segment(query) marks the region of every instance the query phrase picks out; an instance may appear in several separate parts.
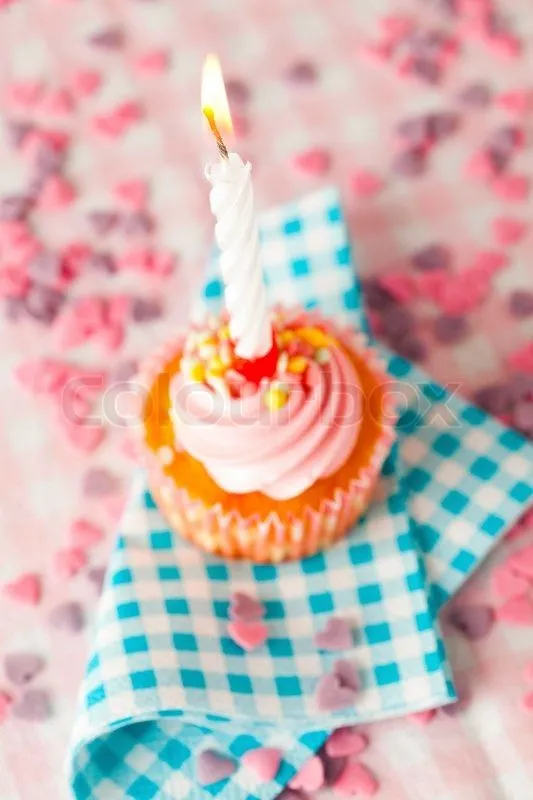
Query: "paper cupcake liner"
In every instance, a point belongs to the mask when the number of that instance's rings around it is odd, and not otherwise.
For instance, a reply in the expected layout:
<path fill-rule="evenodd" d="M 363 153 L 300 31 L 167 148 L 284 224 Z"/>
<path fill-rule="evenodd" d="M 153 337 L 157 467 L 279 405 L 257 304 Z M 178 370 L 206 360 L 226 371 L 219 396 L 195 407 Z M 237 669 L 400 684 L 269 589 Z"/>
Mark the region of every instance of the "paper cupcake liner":
<path fill-rule="evenodd" d="M 369 463 L 350 483 L 347 489 L 337 488 L 332 496 L 324 496 L 318 510 L 304 505 L 300 514 L 281 518 L 275 510 L 262 518 L 257 514 L 245 517 L 235 511 L 225 512 L 220 503 L 208 507 L 200 500 L 191 497 L 186 488 L 176 485 L 173 479 L 165 473 L 165 465 L 172 453 L 155 453 L 143 440 L 141 449 L 147 469 L 149 486 L 159 508 L 174 531 L 208 552 L 232 559 L 245 559 L 260 563 L 278 563 L 284 560 L 306 558 L 326 548 L 344 536 L 368 507 L 382 467 L 394 440 L 397 415 L 393 398 L 394 392 L 384 398 L 382 427 Z M 369 345 L 365 336 L 350 329 L 343 329 L 316 313 L 301 309 L 308 319 L 327 327 L 328 332 L 339 339 L 347 348 L 362 356 L 378 380 L 390 381 L 383 362 Z M 158 375 L 169 361 L 179 353 L 183 345 L 183 336 L 166 344 L 144 364 L 140 378 L 146 389 L 150 388 Z"/>

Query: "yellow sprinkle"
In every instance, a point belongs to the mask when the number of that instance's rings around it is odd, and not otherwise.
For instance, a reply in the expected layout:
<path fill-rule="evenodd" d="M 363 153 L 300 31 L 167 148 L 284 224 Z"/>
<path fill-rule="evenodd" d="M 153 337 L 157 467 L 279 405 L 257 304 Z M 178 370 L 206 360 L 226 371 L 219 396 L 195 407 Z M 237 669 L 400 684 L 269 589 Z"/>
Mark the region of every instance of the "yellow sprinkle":
<path fill-rule="evenodd" d="M 189 377 L 194 381 L 203 382 L 205 378 L 205 369 L 203 364 L 199 361 L 195 361 L 190 364 L 189 369 Z"/>
<path fill-rule="evenodd" d="M 229 340 L 230 338 L 230 333 L 229 326 L 226 324 L 219 329 L 218 334 L 219 339 L 224 340 Z"/>
<path fill-rule="evenodd" d="M 296 333 L 292 330 L 284 330 L 278 334 L 278 343 L 281 345 L 285 345 L 292 341 L 296 338 Z"/>
<path fill-rule="evenodd" d="M 296 329 L 296 333 L 299 338 L 307 342 L 312 346 L 316 348 L 321 348 L 337 344 L 335 339 L 316 327 L 304 327 Z"/>
<path fill-rule="evenodd" d="M 210 376 L 220 377 L 224 374 L 226 370 L 226 366 L 218 355 L 214 355 L 208 363 L 207 367 L 207 371 Z"/>
<path fill-rule="evenodd" d="M 295 356 L 289 359 L 287 368 L 289 372 L 298 374 L 302 374 L 307 369 L 309 361 L 305 357 L 301 356 Z"/>
<path fill-rule="evenodd" d="M 271 410 L 278 410 L 282 408 L 286 405 L 288 398 L 288 394 L 287 390 L 281 387 L 271 386 L 264 395 L 264 402 L 267 408 Z"/>

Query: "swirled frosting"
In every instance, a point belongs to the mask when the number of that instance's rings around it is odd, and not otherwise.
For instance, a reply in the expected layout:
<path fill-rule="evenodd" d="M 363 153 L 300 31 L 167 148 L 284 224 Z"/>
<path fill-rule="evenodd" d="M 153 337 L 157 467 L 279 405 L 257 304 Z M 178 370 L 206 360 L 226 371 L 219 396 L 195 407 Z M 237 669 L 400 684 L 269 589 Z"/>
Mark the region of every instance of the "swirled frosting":
<path fill-rule="evenodd" d="M 187 343 L 179 372 L 171 383 L 171 413 L 178 445 L 202 463 L 215 482 L 225 491 L 238 494 L 259 491 L 272 498 L 280 500 L 293 497 L 303 492 L 319 479 L 330 476 L 345 463 L 357 440 L 362 414 L 362 395 L 356 370 L 338 342 L 304 315 L 288 322 L 279 318 L 275 323 L 275 333 L 280 351 L 276 375 L 256 386 L 246 382 L 235 368 L 234 357 L 224 325 L 212 325 L 209 331 L 194 332 Z"/>

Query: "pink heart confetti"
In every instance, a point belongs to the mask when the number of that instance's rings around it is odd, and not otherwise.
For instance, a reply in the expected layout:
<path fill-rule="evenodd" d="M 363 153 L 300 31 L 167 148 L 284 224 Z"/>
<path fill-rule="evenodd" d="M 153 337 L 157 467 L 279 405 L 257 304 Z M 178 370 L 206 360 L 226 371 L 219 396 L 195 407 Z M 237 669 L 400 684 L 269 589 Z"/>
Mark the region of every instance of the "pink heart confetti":
<path fill-rule="evenodd" d="M 521 202 L 527 199 L 529 194 L 530 184 L 529 180 L 526 176 L 515 174 L 517 175 L 507 175 L 497 178 L 493 184 L 495 193 L 504 200 L 511 202 Z"/>
<path fill-rule="evenodd" d="M 35 677 L 43 671 L 46 662 L 42 656 L 36 653 L 23 652 L 8 654 L 5 658 L 4 665 L 6 677 L 16 686 L 21 686 L 31 682 Z"/>
<path fill-rule="evenodd" d="M 504 563 L 494 568 L 491 574 L 491 586 L 494 594 L 503 599 L 510 599 L 521 596 L 527 593 L 529 589 L 529 582 L 522 576 L 515 573 L 509 564 L 509 560 Z"/>
<path fill-rule="evenodd" d="M 104 538 L 104 532 L 102 528 L 86 519 L 82 518 L 78 518 L 71 523 L 70 530 L 70 537 L 74 547 L 86 550 L 98 545 Z"/>
<path fill-rule="evenodd" d="M 383 188 L 383 180 L 376 174 L 366 170 L 357 170 L 352 175 L 350 179 L 350 185 L 355 196 L 361 198 L 367 198 L 372 197 L 379 193 Z"/>
<path fill-rule="evenodd" d="M 308 760 L 300 770 L 289 782 L 289 787 L 296 790 L 301 790 L 305 792 L 314 792 L 319 790 L 324 784 L 325 775 L 324 774 L 324 767 L 322 762 L 318 756 L 314 756 Z"/>
<path fill-rule="evenodd" d="M 498 217 L 493 221 L 492 226 L 493 234 L 497 243 L 503 246 L 515 244 L 523 239 L 527 231 L 527 226 L 525 222 L 521 220 L 509 217 Z"/>
<path fill-rule="evenodd" d="M 362 734 L 357 732 L 354 728 L 348 727 L 343 727 L 334 731 L 326 742 L 325 747 L 327 755 L 333 758 L 341 758 L 345 756 L 357 756 L 365 750 L 368 744 L 367 738 Z"/>
<path fill-rule="evenodd" d="M 295 167 L 301 171 L 314 176 L 320 176 L 324 174 L 329 170 L 331 163 L 331 157 L 327 150 L 319 148 L 313 148 L 300 153 L 294 156 L 293 163 Z"/>
<path fill-rule="evenodd" d="M 528 626 L 533 625 L 533 600 L 530 596 L 525 595 L 514 597 L 508 600 L 501 606 L 495 609 L 497 618 L 500 620 L 516 626 Z"/>
<path fill-rule="evenodd" d="M 57 551 L 55 558 L 55 565 L 57 573 L 63 578 L 71 578 L 80 572 L 87 564 L 87 556 L 84 550 L 80 547 L 68 547 Z"/>
<path fill-rule="evenodd" d="M 168 68 L 169 62 L 169 54 L 163 50 L 151 50 L 137 56 L 134 63 L 135 67 L 139 73 L 148 75 L 153 74 L 159 74 L 163 72 Z"/>
<path fill-rule="evenodd" d="M 47 691 L 39 689 L 34 689 L 26 692 L 19 701 L 15 703 L 13 707 L 13 714 L 19 718 L 28 721 L 44 721 L 50 718 L 52 714 L 52 704 L 50 696 Z"/>
<path fill-rule="evenodd" d="M 139 209 L 145 207 L 148 197 L 148 186 L 145 180 L 139 179 L 129 179 L 116 184 L 113 191 L 118 200 L 125 203 L 130 207 L 135 209 Z"/>
<path fill-rule="evenodd" d="M 268 628 L 263 622 L 257 621 L 233 620 L 227 626 L 228 633 L 232 640 L 243 649 L 248 652 L 255 650 L 262 646 L 268 637 Z"/>
<path fill-rule="evenodd" d="M 0 724 L 2 724 L 6 719 L 9 713 L 9 711 L 13 703 L 13 697 L 5 691 L 0 689 Z"/>
<path fill-rule="evenodd" d="M 259 780 L 267 783 L 273 780 L 279 772 L 282 756 L 282 751 L 276 748 L 266 747 L 262 747 L 249 751 L 243 755 L 241 761 L 244 766 L 254 772 Z"/>
<path fill-rule="evenodd" d="M 77 96 L 84 97 L 92 95 L 99 89 L 102 84 L 102 77 L 101 73 L 95 70 L 85 69 L 80 69 L 72 74 L 70 81 L 72 90 Z"/>
<path fill-rule="evenodd" d="M 379 788 L 379 784 L 376 778 L 368 768 L 362 764 L 353 762 L 349 762 L 333 786 L 333 792 L 343 797 L 348 797 L 356 794 L 365 797 L 371 797 L 375 795 Z"/>
<path fill-rule="evenodd" d="M 255 598 L 243 592 L 235 592 L 231 594 L 229 612 L 230 618 L 234 620 L 250 621 L 262 618 L 264 613 L 263 605 Z"/>
<path fill-rule="evenodd" d="M 431 722 L 435 717 L 437 713 L 435 709 L 427 709 L 407 715 L 408 720 L 413 723 L 421 726 L 425 726 Z"/>
<path fill-rule="evenodd" d="M 532 106 L 532 99 L 533 99 L 531 91 L 525 90 L 511 90 L 498 95 L 495 102 L 502 108 L 509 112 L 514 113 L 520 116 L 525 114 Z"/>
<path fill-rule="evenodd" d="M 44 84 L 39 81 L 28 81 L 12 82 L 8 87 L 8 101 L 15 105 L 26 109 L 30 109 L 35 107 L 39 101 L 44 90 Z"/>
<path fill-rule="evenodd" d="M 52 175 L 46 182 L 39 196 L 38 203 L 40 208 L 47 210 L 55 210 L 63 208 L 73 202 L 76 196 L 76 192 L 73 185 L 66 179 L 59 175 Z"/>
<path fill-rule="evenodd" d="M 40 575 L 36 573 L 28 573 L 21 576 L 14 581 L 4 586 L 4 593 L 10 598 L 26 604 L 35 606 L 40 603 L 42 596 L 42 583 Z"/>
<path fill-rule="evenodd" d="M 346 620 L 336 617 L 330 617 L 327 622 L 323 630 L 315 634 L 314 640 L 317 647 L 322 650 L 334 651 L 339 650 L 346 650 L 353 646 L 353 636 L 350 624 Z"/>

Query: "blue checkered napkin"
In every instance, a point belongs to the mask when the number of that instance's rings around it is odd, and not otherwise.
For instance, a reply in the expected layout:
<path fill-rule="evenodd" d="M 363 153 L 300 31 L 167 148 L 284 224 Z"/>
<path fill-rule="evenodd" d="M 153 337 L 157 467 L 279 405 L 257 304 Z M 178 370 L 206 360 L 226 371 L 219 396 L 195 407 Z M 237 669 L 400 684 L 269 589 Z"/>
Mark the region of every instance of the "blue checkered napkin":
<path fill-rule="evenodd" d="M 403 417 L 401 434 L 407 470 L 392 456 L 386 469 L 387 499 L 373 507 L 353 537 L 324 555 L 280 567 L 244 565 L 210 558 L 171 536 L 142 482 L 135 487 L 109 571 L 75 734 L 71 776 L 77 798 L 219 797 L 223 799 L 272 798 L 324 739 L 327 730 L 349 719 L 374 719 L 445 702 L 453 697 L 439 637 L 428 608 L 419 551 L 424 553 L 437 604 L 442 602 L 487 551 L 497 534 L 516 517 L 533 489 L 526 479 L 531 450 L 523 441 L 462 402 L 449 398 L 401 359 L 393 357 L 390 369 L 399 377 L 424 383 L 424 390 L 441 411 L 431 419 L 416 402 Z M 265 257 L 273 297 L 314 306 L 323 293 L 327 310 L 360 322 L 358 286 L 350 268 L 349 252 L 336 192 L 328 191 L 266 216 Z M 332 657 L 315 652 L 311 637 L 332 611 L 351 617 L 358 631 L 353 652 L 347 655 L 361 669 L 364 690 L 351 714 L 317 715 L 311 699 L 314 682 L 331 664 Z M 259 787 L 242 771 L 228 781 L 202 790 L 194 785 L 193 752 L 211 745 L 238 756 L 257 743 L 281 746 L 286 757 L 276 782 Z M 271 636 L 265 649 L 242 655 L 225 634 L 228 597 L 236 589 L 250 590 L 265 601 Z M 442 418 L 452 405 L 461 427 L 443 429 Z M 206 288 L 212 308 L 218 302 L 221 288 L 214 278 Z M 460 464 L 455 471 L 439 474 L 444 463 Z M 405 486 L 415 519 L 407 518 Z"/>

